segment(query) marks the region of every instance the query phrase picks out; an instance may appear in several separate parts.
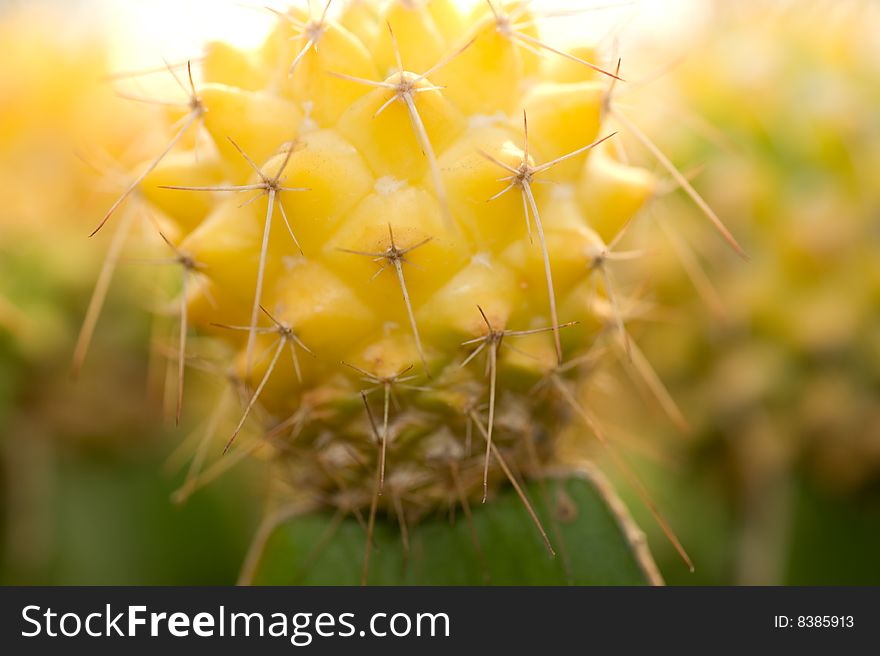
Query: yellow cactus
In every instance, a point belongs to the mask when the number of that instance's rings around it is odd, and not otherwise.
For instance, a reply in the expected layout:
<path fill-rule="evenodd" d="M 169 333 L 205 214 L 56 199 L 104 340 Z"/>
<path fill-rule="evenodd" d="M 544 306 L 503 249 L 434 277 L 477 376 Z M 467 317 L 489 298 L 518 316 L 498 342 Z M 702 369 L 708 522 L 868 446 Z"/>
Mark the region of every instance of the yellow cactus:
<path fill-rule="evenodd" d="M 678 394 L 693 396 L 708 415 L 698 434 L 716 437 L 721 416 L 745 445 L 762 443 L 745 437 L 761 434 L 769 416 L 775 421 L 776 450 L 761 446 L 748 464 L 752 476 L 765 452 L 768 470 L 803 459 L 831 485 L 852 490 L 877 480 L 880 448 L 877 431 L 876 387 L 879 373 L 868 335 L 876 334 L 878 322 L 876 264 L 880 249 L 876 235 L 877 187 L 870 178 L 880 145 L 875 117 L 880 104 L 877 44 L 873 36 L 879 24 L 877 12 L 850 2 L 833 8 L 817 1 L 771 16 L 767 9 L 719 2 L 716 32 L 706 34 L 694 60 L 675 72 L 670 80 L 685 102 L 722 131 L 736 146 L 727 153 L 707 153 L 711 171 L 702 185 L 713 205 L 752 223 L 754 263 L 747 271 L 714 257 L 710 274 L 727 300 L 725 331 L 710 341 L 679 326 L 669 333 L 662 328 L 650 337 L 655 357 L 662 358 L 672 343 L 690 344 L 691 355 L 668 360 L 660 367 L 670 377 L 695 383 Z M 680 276 L 661 273 L 662 265 L 655 267 L 669 301 L 682 306 Z M 679 142 L 679 148 L 699 149 L 698 140 L 669 129 L 668 138 Z M 746 96 L 754 98 L 742 112 L 730 112 L 731 103 Z M 688 321 L 695 324 L 701 308 L 693 307 Z M 701 244 L 695 232 L 690 241 Z"/>
<path fill-rule="evenodd" d="M 296 9 L 283 13 L 263 46 L 250 53 L 211 43 L 203 60 L 201 84 L 177 74 L 186 95 L 164 151 L 140 168 L 129 189 L 103 218 L 105 223 L 133 189 L 140 188 L 185 275 L 179 348 L 180 387 L 186 358 L 198 355 L 185 345 L 188 327 L 216 337 L 229 348 L 225 363 L 250 389 L 244 411 L 225 446 L 247 452 L 239 433 L 252 424 L 293 492 L 324 507 L 399 511 L 414 519 L 452 498 L 486 497 L 503 478 L 537 475 L 557 457 L 555 442 L 565 421 L 585 421 L 604 443 L 595 408 L 581 407 L 578 390 L 601 362 L 596 345 L 622 330 L 629 308 L 616 293 L 605 263 L 636 256 L 635 251 L 615 252 L 626 225 L 653 194 L 657 183 L 649 171 L 624 164 L 608 146 L 617 129 L 633 126 L 612 110 L 611 90 L 620 77 L 590 60 L 596 52 L 587 45 L 568 52 L 544 42 L 536 26 L 542 17 L 522 3 L 481 5 L 468 16 L 452 1 L 384 3 L 359 2 L 313 14 Z M 194 132 L 208 134 L 195 153 Z"/>
<path fill-rule="evenodd" d="M 89 35 L 58 37 L 65 27 L 59 16 L 45 8 L 23 7 L 5 9 L 0 26 L 3 59 L 17 64 L 4 66 L 0 72 L 0 184 L 0 336 L 9 331 L 18 349 L 29 357 L 46 360 L 66 352 L 66 309 L 57 298 L 86 293 L 94 278 L 100 247 L 97 243 L 71 249 L 69 240 L 78 238 L 109 197 L 94 185 L 94 173 L 89 165 L 107 169 L 114 160 L 127 167 L 137 161 L 142 140 L 154 146 L 151 113 L 141 106 L 123 116 L 115 110 L 113 91 L 106 83 L 108 64 L 104 47 Z"/>

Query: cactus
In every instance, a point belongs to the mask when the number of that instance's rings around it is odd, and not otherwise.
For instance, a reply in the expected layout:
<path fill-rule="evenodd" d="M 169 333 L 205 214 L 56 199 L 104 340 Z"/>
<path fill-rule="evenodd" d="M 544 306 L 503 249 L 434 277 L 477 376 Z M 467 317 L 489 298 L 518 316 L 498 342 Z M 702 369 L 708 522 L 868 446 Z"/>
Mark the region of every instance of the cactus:
<path fill-rule="evenodd" d="M 139 515 L 133 530 L 145 525 L 143 513 L 132 512 L 134 496 L 148 497 L 157 467 L 152 462 L 139 473 L 131 458 L 153 444 L 159 451 L 158 427 L 142 401 L 144 322 L 131 295 L 112 294 L 101 322 L 106 334 L 92 353 L 89 374 L 73 386 L 67 374 L 76 331 L 101 261 L 103 243 L 82 238 L 111 198 L 95 182 L 94 172 L 86 163 L 102 162 L 99 153 L 132 167 L 143 155 L 131 138 L 151 145 L 158 134 L 152 132 L 150 111 L 137 106 L 124 114 L 117 112 L 113 91 L 106 82 L 109 65 L 102 41 L 94 31 L 79 35 L 56 9 L 31 3 L 0 7 L 0 49 L 7 64 L 0 69 L 0 261 L 0 469 L 3 473 L 0 579 L 3 585 L 69 582 L 94 583 L 124 580 L 112 557 L 126 548 L 88 522 L 102 523 L 118 506 L 121 532 L 125 517 Z M 107 487 L 92 496 L 88 488 L 98 480 Z M 112 404 L 108 404 L 107 380 L 113 380 Z M 78 539 L 86 533 L 94 537 L 89 545 Z M 97 510 L 95 497 L 109 502 Z M 100 562 L 100 568 L 89 569 L 88 562 Z M 155 563 L 155 552 L 142 563 Z"/>
<path fill-rule="evenodd" d="M 614 136 L 622 130 L 644 147 L 695 201 L 735 250 L 742 250 L 707 204 L 648 137 L 613 101 L 621 66 L 602 66 L 589 46 L 566 51 L 546 42 L 537 27 L 547 18 L 524 3 L 480 4 L 467 13 L 451 0 L 398 1 L 276 12 L 277 24 L 261 48 L 244 52 L 222 43 L 209 43 L 200 64 L 166 67 L 178 95 L 132 99 L 168 105 L 168 137 L 132 175 L 95 230 L 125 227 L 136 209 L 149 216 L 153 243 L 181 273 L 174 349 L 176 419 L 180 422 L 187 365 L 216 372 L 229 383 L 181 489 L 181 499 L 254 451 L 271 460 L 283 508 L 269 515 L 258 546 L 292 516 L 301 527 L 318 520 L 332 535 L 358 535 L 356 518 L 368 532 L 361 580 L 371 582 L 369 567 L 374 541 L 388 557 L 387 523 L 397 523 L 402 538 L 430 549 L 438 510 L 461 508 L 473 535 L 489 535 L 481 502 L 518 497 L 550 554 L 560 534 L 557 503 L 547 513 L 532 502 L 549 473 L 574 468 L 559 443 L 565 426 L 575 424 L 615 455 L 602 426 L 602 409 L 585 402 L 585 395 L 607 373 L 608 351 L 618 351 L 666 397 L 662 386 L 627 334 L 627 321 L 638 319 L 637 300 L 617 287 L 612 269 L 641 252 L 624 248 L 628 225 L 658 188 L 650 171 L 626 164 Z M 597 498 L 618 518 L 606 539 L 638 554 L 636 579 L 656 581 L 632 526 L 612 493 L 590 477 L 589 492 L 568 490 L 580 499 Z M 472 552 L 512 548 L 509 526 Z M 223 435 L 218 432 L 237 396 L 244 406 Z M 658 521 L 687 562 L 687 556 L 656 508 Z M 622 456 L 613 460 L 634 479 Z M 581 544 L 568 555 L 584 559 Z"/>
<path fill-rule="evenodd" d="M 702 307 L 677 262 L 655 259 L 652 267 L 661 300 L 679 309 L 681 320 L 645 334 L 644 347 L 692 419 L 691 471 L 705 479 L 713 472 L 728 483 L 726 505 L 711 512 L 729 514 L 741 538 L 722 541 L 718 553 L 734 548 L 737 581 L 762 584 L 787 581 L 784 564 L 807 552 L 798 528 L 821 502 L 800 510 L 801 499 L 827 497 L 844 506 L 833 531 L 855 534 L 866 521 L 847 506 L 860 498 L 865 509 L 880 476 L 880 410 L 876 401 L 880 376 L 876 336 L 880 334 L 877 220 L 880 204 L 873 178 L 880 146 L 876 117 L 880 103 L 880 58 L 873 36 L 880 25 L 876 8 L 855 3 L 808 2 L 778 10 L 719 2 L 711 31 L 705 32 L 692 57 L 669 75 L 669 88 L 686 108 L 701 116 L 714 130 L 666 129 L 665 147 L 707 166 L 698 183 L 713 206 L 739 221 L 737 230 L 748 231 L 752 264 L 745 270 L 711 248 L 698 224 L 687 220 L 688 208 L 668 206 L 681 228 L 678 236 L 695 245 L 717 292 L 695 279 L 707 303 Z M 831 544 L 819 559 L 830 572 L 842 571 Z M 798 582 L 824 580 L 818 566 Z M 877 545 L 868 532 L 851 540 Z"/>
<path fill-rule="evenodd" d="M 805 459 L 828 484 L 844 489 L 868 485 L 878 470 L 878 442 L 875 405 L 868 401 L 880 379 L 875 358 L 859 358 L 876 350 L 871 341 L 877 327 L 876 301 L 878 297 L 876 217 L 880 201 L 869 173 L 880 149 L 880 135 L 872 118 L 879 104 L 876 47 L 870 36 L 878 23 L 876 12 L 859 13 L 846 2 L 838 11 L 819 3 L 808 3 L 803 12 L 785 13 L 774 20 L 762 11 L 729 7 L 722 14 L 725 37 L 699 50 L 714 70 L 731 72 L 725 85 L 714 85 L 693 66 L 683 67 L 673 78 L 685 101 L 737 143 L 732 152 L 718 154 L 678 135 L 680 150 L 702 151 L 694 156 L 713 159 L 703 187 L 715 205 L 753 221 L 754 273 L 746 277 L 722 260 L 709 272 L 729 304 L 712 348 L 715 357 L 699 359 L 709 367 L 697 374 L 703 391 L 711 397 L 715 381 L 725 387 L 716 415 L 739 413 L 740 420 L 749 417 L 763 398 L 775 406 L 788 397 L 799 409 L 783 429 L 790 436 L 776 440 L 783 460 Z M 751 76 L 734 77 L 745 45 L 761 54 L 762 69 Z M 757 98 L 747 115 L 734 115 L 724 109 L 733 96 L 747 94 Z M 684 295 L 670 274 L 661 285 L 665 298 L 678 305 Z M 835 85 L 833 93 L 805 96 L 803 91 L 819 84 Z M 692 366 L 687 359 L 663 364 L 671 376 L 682 376 L 672 368 Z M 694 333 L 695 348 L 709 349 L 705 339 Z M 733 194 L 728 183 L 736 169 L 739 188 Z M 669 338 L 655 332 L 657 342 Z M 772 350 L 772 361 L 761 355 Z M 748 372 L 763 372 L 749 380 Z"/>
<path fill-rule="evenodd" d="M 81 311 L 72 300 L 90 292 L 102 245 L 81 243 L 80 236 L 109 197 L 94 181 L 93 166 L 115 159 L 128 168 L 144 155 L 139 146 L 153 143 L 159 124 L 145 108 L 137 107 L 123 116 L 116 112 L 114 93 L 103 78 L 109 73 L 108 57 L 101 42 L 92 32 L 85 36 L 58 38 L 65 25 L 58 15 L 44 8 L 7 8 L 0 21 L 0 38 L 5 58 L 20 63 L 0 70 L 0 91 L 5 99 L 0 111 L 0 204 L 0 330 L 10 334 L 16 353 L 32 363 L 47 363 L 69 357 L 68 337 Z M 80 247 L 69 247 L 74 238 Z"/>

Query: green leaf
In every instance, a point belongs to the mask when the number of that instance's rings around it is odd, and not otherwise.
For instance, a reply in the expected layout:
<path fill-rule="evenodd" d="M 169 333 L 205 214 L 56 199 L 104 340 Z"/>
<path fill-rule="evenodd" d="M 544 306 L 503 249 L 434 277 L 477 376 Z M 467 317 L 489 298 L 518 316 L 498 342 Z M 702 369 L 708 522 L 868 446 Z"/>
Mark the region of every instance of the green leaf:
<path fill-rule="evenodd" d="M 447 513 L 425 519 L 409 529 L 409 551 L 404 549 L 400 527 L 388 518 L 377 519 L 367 579 L 370 585 L 643 585 L 660 581 L 639 533 L 602 477 L 591 468 L 565 474 L 555 474 L 542 481 L 529 483 L 525 489 L 558 555 L 551 556 L 520 498 L 509 488 L 484 505 L 474 504 L 472 515 L 476 540 L 460 507 L 452 521 Z M 287 520 L 270 530 L 249 582 L 259 585 L 359 585 L 362 580 L 366 535 L 364 527 L 352 517 L 342 520 L 327 513 L 313 513 Z M 548 512 L 548 502 L 553 505 L 554 513 Z"/>

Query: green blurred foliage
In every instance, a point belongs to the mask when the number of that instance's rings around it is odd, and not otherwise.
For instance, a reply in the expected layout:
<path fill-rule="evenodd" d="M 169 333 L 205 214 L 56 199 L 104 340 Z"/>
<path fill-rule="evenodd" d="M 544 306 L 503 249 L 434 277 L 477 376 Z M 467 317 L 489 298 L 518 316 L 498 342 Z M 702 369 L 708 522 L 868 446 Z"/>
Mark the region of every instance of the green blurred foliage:
<path fill-rule="evenodd" d="M 32 487 L 30 498 L 12 497 L 26 507 L 12 509 L 15 526 L 6 526 L 4 567 L 0 572 L 1 584 L 104 585 L 217 585 L 234 583 L 255 522 L 253 500 L 241 491 L 253 482 L 236 475 L 193 496 L 185 505 L 177 506 L 170 502 L 174 482 L 160 473 L 165 449 L 156 444 L 135 454 L 100 447 L 74 448 L 45 444 L 30 448 L 38 452 L 28 463 L 28 481 L 12 481 Z"/>
<path fill-rule="evenodd" d="M 165 473 L 165 460 L 187 428 L 171 429 L 161 423 L 161 413 L 147 391 L 147 346 L 151 338 L 149 317 L 137 301 L 115 289 L 108 299 L 86 367 L 75 381 L 69 373 L 73 343 L 91 291 L 88 276 L 69 277 L 36 241 L 20 240 L 0 246 L 0 291 L 23 316 L 22 331 L 0 331 L 0 584 L 233 584 L 259 516 L 262 484 L 258 462 L 243 466 L 196 493 L 184 505 L 173 504 L 171 497 L 183 476 Z"/>

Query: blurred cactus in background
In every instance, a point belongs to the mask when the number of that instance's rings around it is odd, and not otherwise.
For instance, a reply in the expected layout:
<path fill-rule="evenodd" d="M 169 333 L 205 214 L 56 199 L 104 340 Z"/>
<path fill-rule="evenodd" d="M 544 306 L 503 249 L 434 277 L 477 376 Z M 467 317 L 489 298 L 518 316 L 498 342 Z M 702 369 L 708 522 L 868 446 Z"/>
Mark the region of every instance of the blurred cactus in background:
<path fill-rule="evenodd" d="M 660 253 L 650 270 L 657 278 L 658 300 L 670 308 L 671 317 L 645 333 L 645 349 L 691 423 L 688 481 L 716 487 L 708 472 L 719 472 L 727 482 L 726 503 L 697 512 L 689 531 L 705 531 L 699 517 L 714 511 L 713 526 L 728 517 L 733 524 L 713 546 L 732 559 L 726 567 L 740 582 L 761 583 L 828 581 L 877 581 L 877 567 L 863 571 L 843 561 L 878 547 L 878 534 L 869 525 L 878 518 L 877 486 L 880 481 L 880 187 L 876 170 L 880 155 L 880 17 L 874 3 L 817 1 L 773 4 L 719 2 L 702 39 L 664 78 L 666 111 L 654 126 L 665 148 L 682 156 L 681 162 L 702 163 L 694 183 L 743 240 L 753 260 L 745 266 L 717 248 L 684 203 L 668 203 L 659 210 L 658 219 L 684 227 L 676 239 L 679 260 Z"/>
<path fill-rule="evenodd" d="M 95 169 L 118 176 L 141 158 L 158 136 L 159 118 L 153 110 L 134 107 L 122 112 L 109 80 L 110 67 L 98 27 L 82 32 L 73 29 L 60 7 L 31 7 L 0 10 L 0 110 L 0 502 L 3 521 L 0 546 L 0 583 L 134 583 L 217 582 L 235 568 L 244 550 L 237 526 L 248 529 L 248 509 L 235 504 L 248 497 L 244 478 L 232 496 L 219 490 L 194 501 L 192 508 L 177 512 L 167 501 L 173 484 L 159 470 L 168 451 L 167 434 L 144 399 L 146 373 L 144 365 L 150 334 L 149 303 L 131 291 L 147 291 L 133 266 L 120 264 L 118 273 L 129 283 L 127 292 L 111 286 L 88 365 L 74 384 L 71 375 L 71 358 L 107 244 L 105 239 L 86 240 L 95 217 L 117 194 L 109 174 L 107 188 L 95 185 Z M 214 561 L 200 563 L 197 552 L 202 537 L 216 545 L 221 533 L 226 541 Z M 163 550 L 179 549 L 173 560 L 162 556 Z"/>

